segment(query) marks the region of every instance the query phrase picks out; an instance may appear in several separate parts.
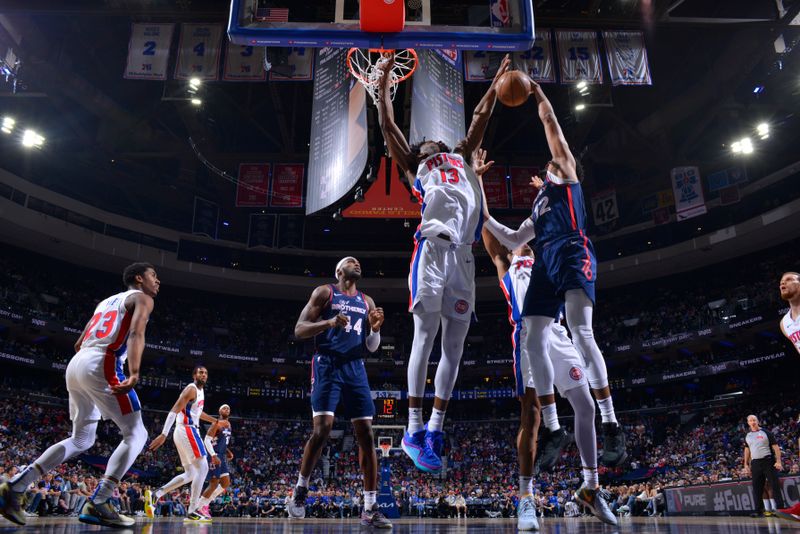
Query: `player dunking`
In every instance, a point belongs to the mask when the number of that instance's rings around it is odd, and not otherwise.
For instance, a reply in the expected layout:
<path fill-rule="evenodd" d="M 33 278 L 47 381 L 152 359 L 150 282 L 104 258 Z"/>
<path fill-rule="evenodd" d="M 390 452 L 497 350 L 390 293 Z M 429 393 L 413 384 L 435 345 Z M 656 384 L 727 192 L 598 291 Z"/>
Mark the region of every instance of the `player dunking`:
<path fill-rule="evenodd" d="M 209 428 L 204 441 L 205 447 L 210 456 L 219 458 L 219 463 L 209 474 L 209 484 L 199 501 L 199 510 L 202 515 L 210 518 L 209 504 L 220 495 L 226 491 L 231 482 L 228 461 L 233 459 L 234 455 L 229 447 L 231 440 L 232 428 L 229 420 L 230 414 L 230 406 L 224 403 L 218 410 L 219 417 L 217 422 Z"/>
<path fill-rule="evenodd" d="M 75 344 L 76 353 L 67 366 L 66 383 L 69 394 L 70 418 L 73 424 L 72 436 L 50 447 L 37 459 L 9 481 L 0 485 L 0 513 L 7 519 L 19 525 L 25 525 L 26 521 L 23 508 L 24 492 L 29 485 L 60 464 L 90 449 L 95 441 L 98 423 L 101 418 L 114 420 L 122 435 L 122 441 L 109 458 L 105 474 L 94 493 L 81 510 L 79 520 L 89 524 L 116 527 L 129 527 L 135 524 L 134 519 L 119 514 L 109 501 L 119 482 L 134 462 L 147 440 L 147 433 L 141 418 L 141 405 L 133 388 L 139 380 L 139 371 L 145 343 L 145 330 L 160 284 L 153 266 L 146 263 L 134 263 L 123 271 L 123 282 L 128 290 L 101 301 Z M 122 370 L 127 359 L 129 376 L 125 377 Z"/>
<path fill-rule="evenodd" d="M 155 451 L 164 444 L 173 424 L 176 423 L 173 438 L 184 472 L 174 478 L 151 495 L 148 490 L 145 500 L 145 511 L 148 517 L 153 518 L 155 506 L 162 496 L 186 484 L 191 483 L 191 497 L 185 521 L 202 523 L 211 521 L 211 518 L 199 513 L 199 502 L 202 488 L 209 470 L 204 441 L 200 438 L 199 425 L 200 420 L 216 424 L 217 420 L 204 412 L 204 388 L 208 378 L 208 370 L 203 366 L 197 366 L 193 371 L 193 382 L 186 386 L 168 414 L 161 434 L 152 441 L 149 447 L 149 451 Z M 219 465 L 220 459 L 214 456 L 213 460 L 214 466 Z"/>
<path fill-rule="evenodd" d="M 388 529 L 393 527 L 376 506 L 377 490 L 377 461 L 371 423 L 375 411 L 363 359 L 363 348 L 375 353 L 380 344 L 380 328 L 384 320 L 383 309 L 376 307 L 372 298 L 357 290 L 356 284 L 361 277 L 361 266 L 354 257 L 346 257 L 339 261 L 335 269 L 337 283 L 317 287 L 302 311 L 295 327 L 296 339 L 315 338 L 316 352 L 312 358 L 311 375 L 311 399 L 313 422 L 313 432 L 305 446 L 299 474 L 292 501 L 287 504 L 287 512 L 291 518 L 305 518 L 305 503 L 308 493 L 309 479 L 325 445 L 333 425 L 335 412 L 341 401 L 342 413 L 351 420 L 359 450 L 359 461 L 364 481 L 364 509 L 361 515 L 361 526 Z"/>
<path fill-rule="evenodd" d="M 474 261 L 471 247 L 480 237 L 482 222 L 481 193 L 477 178 L 470 165 L 471 154 L 481 143 L 496 100 L 496 86 L 500 77 L 508 68 L 511 59 L 505 56 L 494 80 L 475 110 L 467 135 L 452 150 L 440 141 L 424 141 L 411 147 L 395 122 L 389 89 L 393 57 L 380 59 L 377 67 L 382 73 L 377 102 L 380 124 L 390 156 L 403 171 L 421 205 L 421 222 L 416 233 L 409 277 L 409 311 L 413 313 L 414 334 L 408 368 L 409 425 L 401 446 L 419 469 L 429 472 L 439 471 L 442 466 L 441 457 L 444 441 L 443 420 L 452 392 L 475 304 Z M 435 394 L 432 415 L 426 426 L 423 422 L 423 398 L 427 378 L 428 360 L 440 323 L 442 330 L 441 358 L 435 376 Z"/>
<path fill-rule="evenodd" d="M 532 207 L 532 214 L 515 232 L 491 218 L 486 210 L 486 227 L 503 245 L 512 250 L 534 238 L 537 261 L 534 265 L 530 289 L 526 294 L 522 315 L 527 333 L 527 347 L 532 357 L 533 371 L 537 389 L 552 382 L 553 368 L 547 356 L 547 331 L 563 304 L 572 339 L 584 362 L 589 382 L 601 412 L 604 439 L 601 463 L 607 466 L 620 466 L 627 458 L 624 435 L 615 415 L 605 362 L 595 339 L 592 325 L 597 267 L 593 246 L 586 233 L 586 214 L 581 182 L 583 171 L 571 152 L 557 120 L 552 106 L 537 83 L 529 79 L 532 94 L 536 99 L 539 117 L 543 124 L 552 159 L 545 165 L 546 179 L 534 177 L 532 185 L 539 190 Z M 542 413 L 547 425 L 548 415 L 555 416 L 555 406 L 542 406 Z"/>

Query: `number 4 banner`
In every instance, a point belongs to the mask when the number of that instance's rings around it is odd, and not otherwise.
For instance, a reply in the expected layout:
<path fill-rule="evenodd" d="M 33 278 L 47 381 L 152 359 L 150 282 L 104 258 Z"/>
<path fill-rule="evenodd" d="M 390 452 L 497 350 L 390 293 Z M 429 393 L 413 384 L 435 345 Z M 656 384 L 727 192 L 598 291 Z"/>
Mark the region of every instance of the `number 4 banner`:
<path fill-rule="evenodd" d="M 183 23 L 181 27 L 181 33 L 178 57 L 176 64 L 175 79 L 185 80 L 195 77 L 205 81 L 218 81 L 219 62 L 223 35 L 222 26 L 217 24 L 199 24 Z"/>
<path fill-rule="evenodd" d="M 611 189 L 596 194 L 592 196 L 592 211 L 595 224 L 598 226 L 604 225 L 618 218 L 619 214 L 617 205 L 616 190 Z"/>
<path fill-rule="evenodd" d="M 603 84 L 603 77 L 600 56 L 598 50 L 597 32 L 593 31 L 560 30 L 555 32 L 560 62 L 561 82 L 567 84 L 576 83 L 582 81 L 592 84 Z"/>
<path fill-rule="evenodd" d="M 166 75 L 172 37 L 175 25 L 170 23 L 165 24 L 133 23 L 129 45 L 127 63 L 124 78 L 128 79 L 151 80 L 166 80 Z"/>

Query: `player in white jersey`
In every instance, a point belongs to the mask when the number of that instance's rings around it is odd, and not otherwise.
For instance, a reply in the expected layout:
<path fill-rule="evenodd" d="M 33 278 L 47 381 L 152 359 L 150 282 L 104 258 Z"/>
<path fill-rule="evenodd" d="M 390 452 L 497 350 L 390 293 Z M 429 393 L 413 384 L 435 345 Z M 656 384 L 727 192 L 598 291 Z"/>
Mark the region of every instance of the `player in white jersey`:
<path fill-rule="evenodd" d="M 532 249 L 525 243 L 511 253 L 485 228 L 482 233 L 484 245 L 496 268 L 501 287 L 509 307 L 509 321 L 512 326 L 512 345 L 514 349 L 514 370 L 517 394 L 521 404 L 521 423 L 517 441 L 519 472 L 519 503 L 517 513 L 519 530 L 535 530 L 539 528 L 533 496 L 533 462 L 536 455 L 536 440 L 540 417 L 540 404 L 555 406 L 554 383 L 562 397 L 569 401 L 575 414 L 576 439 L 582 462 L 584 485 L 576 495 L 577 499 L 588 506 L 597 518 L 615 526 L 616 520 L 603 499 L 597 495 L 598 481 L 596 432 L 594 424 L 595 410 L 582 360 L 563 326 L 557 321 L 552 322 L 548 331 L 547 356 L 552 363 L 554 384 L 539 390 L 535 389 L 532 363 L 526 345 L 526 331 L 522 316 L 522 306 L 531 281 L 532 272 L 535 261 Z"/>
<path fill-rule="evenodd" d="M 50 447 L 37 459 L 8 482 L 0 485 L 0 512 L 7 519 L 19 525 L 26 524 L 23 508 L 24 492 L 29 485 L 60 464 L 90 449 L 95 441 L 98 423 L 101 418 L 114 420 L 122 435 L 122 441 L 109 458 L 105 474 L 94 493 L 81 510 L 79 520 L 88 524 L 118 527 L 127 527 L 135 524 L 133 519 L 119 514 L 109 501 L 120 480 L 132 465 L 146 442 L 147 433 L 141 419 L 141 406 L 133 388 L 138 383 L 141 359 L 145 344 L 145 330 L 160 284 L 153 266 L 146 263 L 134 263 L 124 270 L 122 279 L 128 290 L 108 298 L 100 303 L 75 344 L 76 353 L 67 366 L 66 383 L 69 394 L 69 409 L 73 427 L 72 436 Z M 123 368 L 127 359 L 129 376 L 124 375 Z"/>
<path fill-rule="evenodd" d="M 511 59 L 506 56 L 487 92 L 475 108 L 467 135 L 452 150 L 440 141 L 424 141 L 411 147 L 395 122 L 390 93 L 392 57 L 384 58 L 377 63 L 382 76 L 377 101 L 380 125 L 391 158 L 403 171 L 421 205 L 421 222 L 416 234 L 409 276 L 409 311 L 413 313 L 414 334 L 408 368 L 409 426 L 400 445 L 419 469 L 429 472 L 439 471 L 442 466 L 441 457 L 444 441 L 442 429 L 445 412 L 451 396 L 475 304 L 474 263 L 471 247 L 480 237 L 482 223 L 481 192 L 476 175 L 470 166 L 472 153 L 480 146 L 496 100 L 496 83 L 508 67 Z M 424 426 L 422 410 L 429 356 L 440 325 L 442 329 L 441 358 L 435 375 L 435 395 L 431 419 Z"/>
<path fill-rule="evenodd" d="M 155 505 L 162 496 L 186 484 L 191 483 L 191 497 L 185 521 L 194 522 L 210 522 L 212 518 L 198 513 L 199 504 L 202 488 L 209 470 L 206 447 L 200 435 L 199 424 L 201 420 L 217 425 L 218 420 L 204 412 L 204 387 L 208 378 L 208 370 L 202 366 L 197 366 L 193 371 L 193 382 L 187 385 L 167 416 L 161 434 L 152 441 L 149 447 L 149 451 L 155 451 L 164 444 L 173 424 L 176 423 L 173 438 L 184 472 L 174 478 L 151 495 L 148 491 L 145 497 L 145 510 L 148 517 L 153 518 Z M 220 464 L 220 459 L 212 455 L 212 461 L 215 466 Z"/>

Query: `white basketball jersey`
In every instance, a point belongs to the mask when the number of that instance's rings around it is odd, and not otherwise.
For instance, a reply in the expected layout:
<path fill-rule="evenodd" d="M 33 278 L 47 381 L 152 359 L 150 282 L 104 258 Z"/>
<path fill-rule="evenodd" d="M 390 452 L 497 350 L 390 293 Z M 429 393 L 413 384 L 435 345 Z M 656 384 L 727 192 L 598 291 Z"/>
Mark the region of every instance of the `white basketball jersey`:
<path fill-rule="evenodd" d="M 199 427 L 200 415 L 203 411 L 204 403 L 204 389 L 199 388 L 193 383 L 188 385 L 196 389 L 196 397 L 194 400 L 187 403 L 183 411 L 179 413 L 176 419 L 178 424 L 189 426 Z"/>
<path fill-rule="evenodd" d="M 479 240 L 483 218 L 481 193 L 477 176 L 462 156 L 454 153 L 437 153 L 420 162 L 412 191 L 421 203 L 421 222 L 415 237 L 418 241 L 421 237 L 431 237 L 441 234 L 448 236 L 452 243 L 458 245 L 471 244 Z"/>
<path fill-rule="evenodd" d="M 126 309 L 125 302 L 130 295 L 142 292 L 138 290 L 129 290 L 110 297 L 99 303 L 88 325 L 85 336 L 81 345 L 81 349 L 98 349 L 104 352 L 110 351 L 123 361 L 126 359 L 127 340 L 130 324 L 133 314 Z"/>
<path fill-rule="evenodd" d="M 780 324 L 783 334 L 792 342 L 799 354 L 800 352 L 800 316 L 796 319 L 792 321 L 791 314 L 791 308 L 782 319 Z"/>

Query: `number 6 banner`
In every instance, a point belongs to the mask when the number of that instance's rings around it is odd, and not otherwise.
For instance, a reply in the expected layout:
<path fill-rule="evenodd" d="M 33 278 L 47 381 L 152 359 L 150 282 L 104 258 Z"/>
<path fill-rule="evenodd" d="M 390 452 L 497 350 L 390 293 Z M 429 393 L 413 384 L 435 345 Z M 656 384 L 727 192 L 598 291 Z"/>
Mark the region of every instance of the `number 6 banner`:
<path fill-rule="evenodd" d="M 594 221 L 597 226 L 603 225 L 617 219 L 619 216 L 617 205 L 616 190 L 610 189 L 593 195 L 591 201 Z"/>
<path fill-rule="evenodd" d="M 170 23 L 163 24 L 133 23 L 129 45 L 127 63 L 124 78 L 128 79 L 151 80 L 166 80 L 166 75 L 172 37 L 174 29 L 174 24 Z"/>
<path fill-rule="evenodd" d="M 600 56 L 598 50 L 597 32 L 591 31 L 560 30 L 556 33 L 561 73 L 561 82 L 567 84 L 576 83 L 580 81 L 585 81 L 590 84 L 602 84 L 603 78 Z"/>
<path fill-rule="evenodd" d="M 205 81 L 214 81 L 218 80 L 219 63 L 223 31 L 221 25 L 215 24 L 200 24 L 182 23 L 181 28 L 181 33 L 178 57 L 176 64 L 175 79 L 185 80 L 195 77 Z"/>

